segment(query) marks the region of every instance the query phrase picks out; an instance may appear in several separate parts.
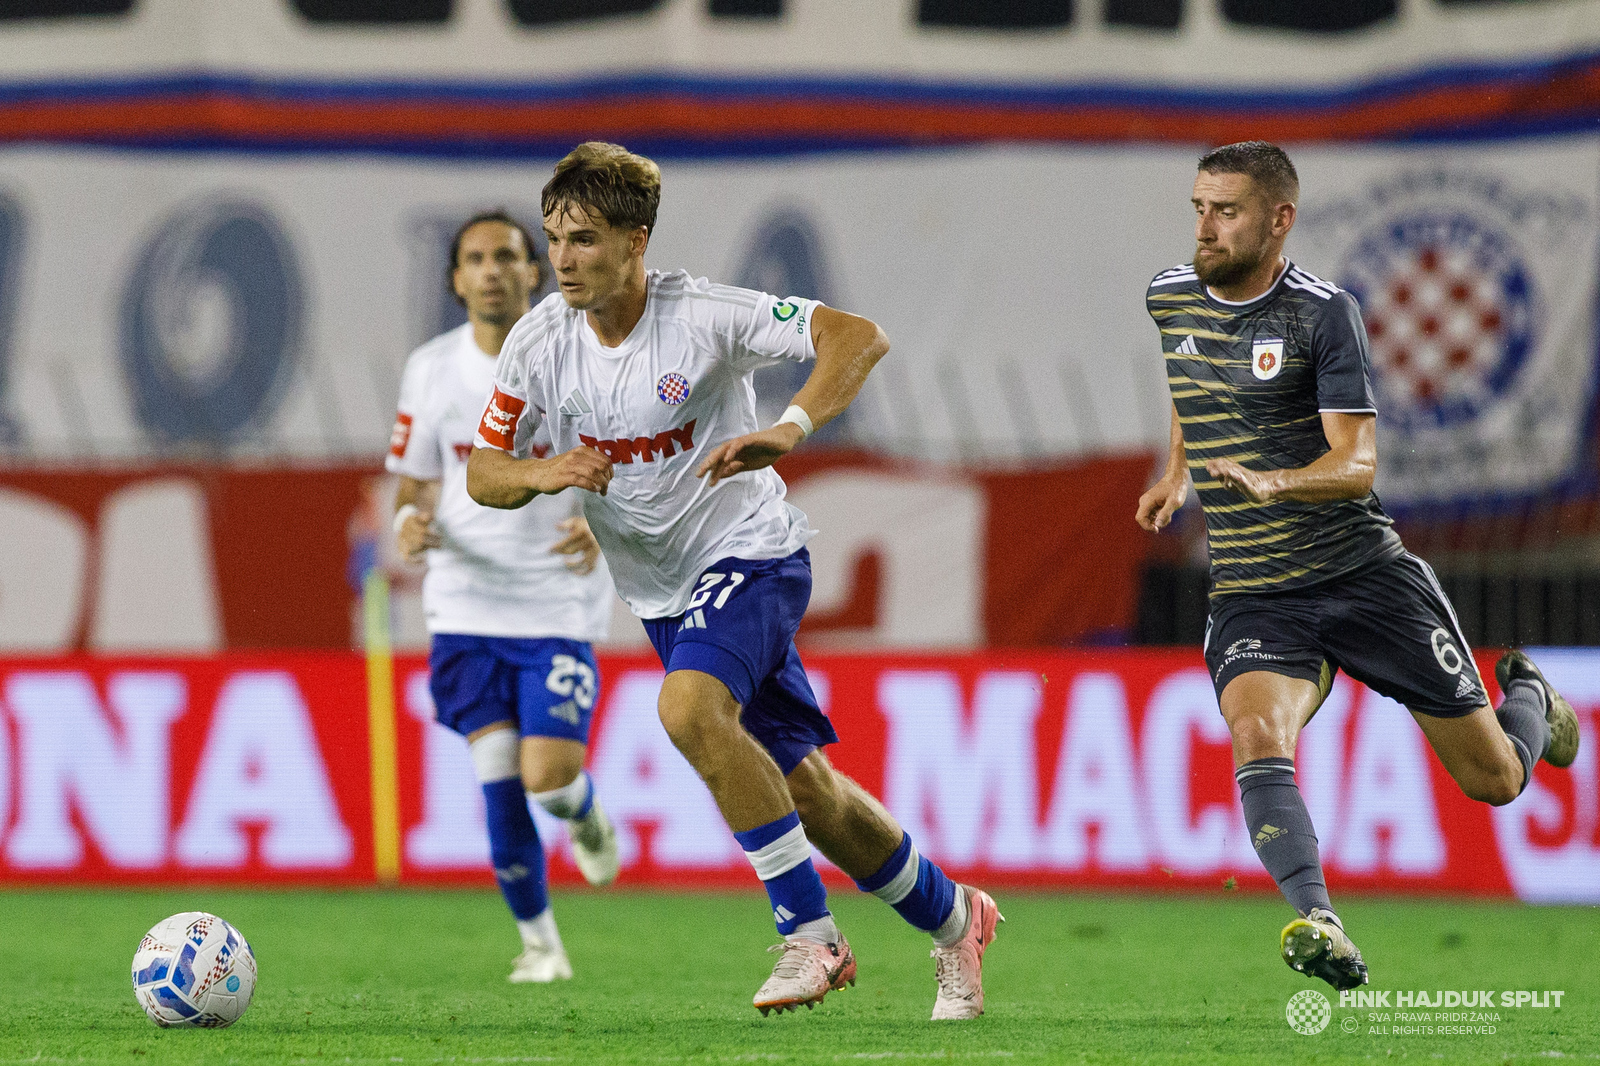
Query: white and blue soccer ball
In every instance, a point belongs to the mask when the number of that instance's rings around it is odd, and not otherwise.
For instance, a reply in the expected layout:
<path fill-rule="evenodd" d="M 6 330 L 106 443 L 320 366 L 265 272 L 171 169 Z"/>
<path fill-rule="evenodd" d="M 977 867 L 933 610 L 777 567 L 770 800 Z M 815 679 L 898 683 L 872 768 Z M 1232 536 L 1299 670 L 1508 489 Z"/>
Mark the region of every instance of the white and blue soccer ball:
<path fill-rule="evenodd" d="M 225 1027 L 240 1019 L 251 1002 L 257 976 L 256 963 L 250 945 L 236 929 L 220 917 L 204 912 L 185 912 L 171 916 L 153 927 L 141 940 L 132 963 L 132 981 L 136 1000 L 153 1022 L 162 1027 Z"/>

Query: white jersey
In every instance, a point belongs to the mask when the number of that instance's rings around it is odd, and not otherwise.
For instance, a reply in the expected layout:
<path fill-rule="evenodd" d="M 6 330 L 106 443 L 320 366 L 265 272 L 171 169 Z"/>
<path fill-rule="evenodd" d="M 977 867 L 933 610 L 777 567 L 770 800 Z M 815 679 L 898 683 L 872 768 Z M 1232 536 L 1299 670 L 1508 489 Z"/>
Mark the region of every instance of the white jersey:
<path fill-rule="evenodd" d="M 482 507 L 466 492 L 466 465 L 478 420 L 493 386 L 495 360 L 476 345 L 469 323 L 429 341 L 410 355 L 403 375 L 396 423 L 386 464 L 388 471 L 416 479 L 442 482 L 434 520 L 442 546 L 428 551 L 423 597 L 428 632 L 524 638 L 559 637 L 581 641 L 603 640 L 607 635 L 613 588 L 603 560 L 589 575 L 574 575 L 564 564 L 573 557 L 553 554 L 550 549 L 565 536 L 556 523 L 579 513 L 573 493 L 538 497 L 526 508 L 511 511 Z M 550 447 L 547 439 L 526 442 L 530 452 Z"/>
<path fill-rule="evenodd" d="M 606 496 L 582 491 L 584 511 L 611 567 L 619 593 L 638 617 L 658 619 L 683 612 L 698 574 L 725 556 L 753 560 L 783 557 L 801 548 L 812 535 L 804 514 L 785 501 L 785 484 L 772 468 L 742 473 L 713 485 L 694 471 L 709 447 L 758 430 L 752 372 L 763 366 L 815 358 L 810 323 L 818 303 L 708 283 L 684 273 L 648 272 L 646 312 L 625 341 L 615 349 L 602 346 L 582 311 L 569 308 L 559 293 L 550 295 L 518 322 L 505 343 L 495 373 L 494 389 L 475 443 L 527 457 L 535 428 L 547 427 L 556 455 L 584 445 L 600 450 L 615 465 Z"/>

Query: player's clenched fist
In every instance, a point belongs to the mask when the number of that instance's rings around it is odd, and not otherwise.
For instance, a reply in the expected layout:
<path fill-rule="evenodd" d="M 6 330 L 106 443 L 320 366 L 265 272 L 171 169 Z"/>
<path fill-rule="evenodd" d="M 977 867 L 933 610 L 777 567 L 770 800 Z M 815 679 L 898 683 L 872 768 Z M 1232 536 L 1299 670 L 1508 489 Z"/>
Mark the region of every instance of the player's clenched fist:
<path fill-rule="evenodd" d="M 439 548 L 442 542 L 440 535 L 433 525 L 433 510 L 413 510 L 402 522 L 397 535 L 397 546 L 403 558 L 412 562 L 420 562 L 427 550 Z"/>
<path fill-rule="evenodd" d="M 579 447 L 547 460 L 540 461 L 535 469 L 530 487 L 540 493 L 552 494 L 573 487 L 605 495 L 612 476 L 613 464 L 594 448 Z"/>
<path fill-rule="evenodd" d="M 1148 532 L 1158 532 L 1170 523 L 1172 515 L 1184 504 L 1187 494 L 1187 479 L 1170 480 L 1164 477 L 1141 496 L 1136 513 L 1136 522 Z"/>

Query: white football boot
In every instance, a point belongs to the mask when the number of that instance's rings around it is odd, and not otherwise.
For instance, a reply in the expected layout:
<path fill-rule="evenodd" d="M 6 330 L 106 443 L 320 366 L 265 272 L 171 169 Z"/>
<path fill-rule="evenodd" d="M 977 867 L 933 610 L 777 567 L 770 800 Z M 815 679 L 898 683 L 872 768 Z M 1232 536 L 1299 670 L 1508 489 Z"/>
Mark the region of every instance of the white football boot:
<path fill-rule="evenodd" d="M 513 969 L 507 980 L 513 983 L 548 983 L 572 978 L 573 972 L 551 912 L 547 910 L 534 919 L 517 922 L 524 944 L 524 951 L 513 961 Z"/>
<path fill-rule="evenodd" d="M 584 819 L 568 821 L 574 863 L 589 884 L 598 887 L 608 885 L 614 881 L 619 871 L 618 847 L 615 829 L 596 797 L 591 800 L 590 810 Z"/>
<path fill-rule="evenodd" d="M 797 937 L 769 947 L 767 951 L 780 954 L 772 973 L 753 997 L 753 1005 L 765 1016 L 775 1009 L 779 1013 L 796 1010 L 801 1004 L 812 1010 L 831 991 L 837 991 L 856 982 L 857 966 L 852 951 L 841 933 L 836 943 L 825 943 L 813 939 Z"/>
<path fill-rule="evenodd" d="M 966 894 L 968 909 L 967 927 L 960 939 L 946 947 L 935 946 L 931 954 L 936 964 L 937 993 L 931 1020 L 971 1020 L 984 1013 L 984 995 L 982 983 L 982 962 L 985 952 L 995 936 L 998 924 L 1004 920 L 993 900 L 986 892 L 969 886 L 957 885 L 957 890 Z"/>
<path fill-rule="evenodd" d="M 528 947 L 514 960 L 513 969 L 507 980 L 512 983 L 549 983 L 559 980 L 571 980 L 573 973 L 568 958 L 563 948 Z"/>

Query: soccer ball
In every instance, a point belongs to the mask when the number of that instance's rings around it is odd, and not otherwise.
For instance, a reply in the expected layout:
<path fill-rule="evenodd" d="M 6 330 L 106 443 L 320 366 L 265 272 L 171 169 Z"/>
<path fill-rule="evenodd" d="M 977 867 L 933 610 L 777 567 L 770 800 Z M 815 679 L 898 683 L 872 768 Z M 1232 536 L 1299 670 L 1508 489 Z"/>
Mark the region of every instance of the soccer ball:
<path fill-rule="evenodd" d="M 141 939 L 132 963 L 132 981 L 137 1002 L 154 1023 L 162 1027 L 226 1027 L 241 1018 L 251 1001 L 258 972 L 252 950 L 241 934 L 225 920 L 206 912 L 183 912 L 158 923 Z"/>

